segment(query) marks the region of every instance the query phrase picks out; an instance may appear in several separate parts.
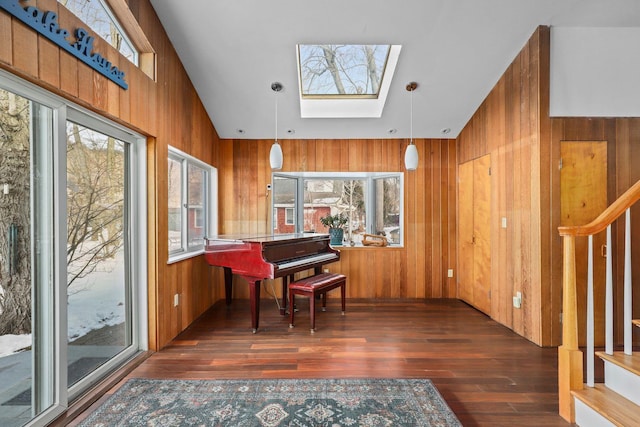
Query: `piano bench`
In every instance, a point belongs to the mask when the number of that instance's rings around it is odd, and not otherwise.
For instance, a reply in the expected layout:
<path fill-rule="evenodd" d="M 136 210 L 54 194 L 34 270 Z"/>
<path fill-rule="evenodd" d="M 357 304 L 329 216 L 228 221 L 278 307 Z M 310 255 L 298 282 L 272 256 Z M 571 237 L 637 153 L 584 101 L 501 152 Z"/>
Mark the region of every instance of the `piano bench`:
<path fill-rule="evenodd" d="M 310 315 L 310 323 L 311 333 L 315 333 L 315 301 L 317 295 L 322 299 L 322 311 L 326 311 L 326 293 L 340 286 L 341 290 L 342 314 L 345 315 L 345 298 L 346 276 L 341 274 L 327 273 L 321 273 L 316 275 L 300 279 L 292 282 L 288 285 L 290 306 L 290 328 L 294 328 L 294 311 L 295 295 L 301 295 L 309 297 Z"/>

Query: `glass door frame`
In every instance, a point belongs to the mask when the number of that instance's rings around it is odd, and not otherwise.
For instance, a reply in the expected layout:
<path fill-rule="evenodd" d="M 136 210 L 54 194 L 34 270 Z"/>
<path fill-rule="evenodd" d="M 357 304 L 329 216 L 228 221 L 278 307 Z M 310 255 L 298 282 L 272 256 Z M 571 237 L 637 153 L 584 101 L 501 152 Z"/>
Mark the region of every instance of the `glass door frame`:
<path fill-rule="evenodd" d="M 0 69 L 0 88 L 52 109 L 52 160 L 53 218 L 51 225 L 53 229 L 53 291 L 51 305 L 47 307 L 53 321 L 52 336 L 46 338 L 52 346 L 53 359 L 53 372 L 49 372 L 45 364 L 35 359 L 41 355 L 33 355 L 34 370 L 43 378 L 32 378 L 33 386 L 54 382 L 52 404 L 31 419 L 27 426 L 45 426 L 67 411 L 70 402 L 93 385 L 103 379 L 108 372 L 113 370 L 138 353 L 148 349 L 147 266 L 147 194 L 146 141 L 145 137 L 8 72 Z M 127 260 L 132 299 L 131 304 L 132 331 L 131 344 L 127 349 L 70 389 L 67 385 L 67 312 L 60 307 L 67 307 L 67 228 L 66 127 L 68 117 L 81 118 L 83 124 L 99 126 L 99 130 L 108 129 L 107 133 L 131 144 L 128 176 L 132 189 L 127 195 L 128 202 L 127 219 L 129 223 L 125 237 L 129 242 L 131 261 Z M 33 402 L 32 407 L 37 408 L 39 403 Z"/>

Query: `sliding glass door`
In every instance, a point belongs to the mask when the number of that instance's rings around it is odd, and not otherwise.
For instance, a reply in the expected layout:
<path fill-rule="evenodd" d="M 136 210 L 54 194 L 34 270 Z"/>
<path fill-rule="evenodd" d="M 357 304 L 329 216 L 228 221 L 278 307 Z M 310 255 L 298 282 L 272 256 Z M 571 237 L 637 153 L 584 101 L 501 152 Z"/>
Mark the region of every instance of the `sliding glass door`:
<path fill-rule="evenodd" d="M 144 140 L 125 129 L 87 112 L 0 71 L 0 426 L 44 425 L 63 412 L 70 402 L 146 347 L 146 314 L 144 301 L 146 293 L 145 251 L 146 239 L 144 220 L 146 216 L 144 184 L 145 170 Z"/>

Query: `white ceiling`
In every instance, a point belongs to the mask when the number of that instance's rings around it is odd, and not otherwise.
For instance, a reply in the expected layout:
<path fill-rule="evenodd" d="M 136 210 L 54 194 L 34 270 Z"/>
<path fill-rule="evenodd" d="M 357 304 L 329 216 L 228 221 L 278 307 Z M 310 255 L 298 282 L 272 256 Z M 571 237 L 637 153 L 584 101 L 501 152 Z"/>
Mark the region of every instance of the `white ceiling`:
<path fill-rule="evenodd" d="M 154 7 L 221 138 L 252 139 L 272 139 L 275 133 L 274 94 L 270 87 L 272 82 L 281 82 L 285 89 L 278 94 L 278 139 L 346 139 L 409 138 L 410 93 L 404 87 L 414 80 L 420 85 L 413 95 L 414 120 L 412 136 L 420 138 L 455 138 L 535 30 L 538 25 L 585 27 L 640 27 L 640 0 L 320 0 L 150 0 Z M 300 43 L 322 43 L 401 44 L 402 49 L 382 117 L 370 119 L 304 119 L 300 117 L 295 46 Z M 445 128 L 452 129 L 447 136 L 440 132 Z M 390 134 L 389 129 L 397 129 L 397 133 Z"/>

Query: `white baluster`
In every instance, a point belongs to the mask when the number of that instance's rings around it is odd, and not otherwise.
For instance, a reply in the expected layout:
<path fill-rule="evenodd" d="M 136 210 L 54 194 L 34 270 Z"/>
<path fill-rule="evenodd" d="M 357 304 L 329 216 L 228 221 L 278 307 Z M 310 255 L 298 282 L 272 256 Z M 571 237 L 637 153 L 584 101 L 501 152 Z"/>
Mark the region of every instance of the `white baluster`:
<path fill-rule="evenodd" d="M 630 208 L 626 210 L 625 223 L 625 250 L 624 273 L 624 352 L 627 356 L 632 354 L 632 276 L 631 253 L 631 225 Z"/>
<path fill-rule="evenodd" d="M 605 353 L 611 355 L 613 354 L 613 341 L 614 337 L 613 330 L 613 290 L 612 279 L 613 275 L 612 264 L 612 246 L 611 225 L 607 226 L 606 239 L 606 266 L 605 311 Z"/>
<path fill-rule="evenodd" d="M 587 367 L 586 371 L 587 375 L 587 386 L 594 387 L 594 306 L 593 283 L 593 235 L 588 235 L 588 261 L 587 284 L 587 318 L 586 331 L 587 335 L 586 340 L 587 350 L 586 357 Z"/>

